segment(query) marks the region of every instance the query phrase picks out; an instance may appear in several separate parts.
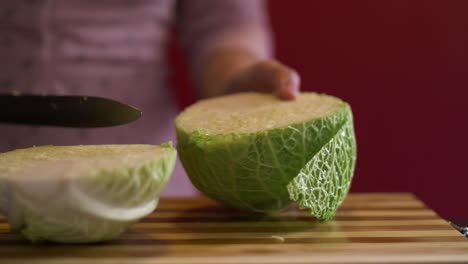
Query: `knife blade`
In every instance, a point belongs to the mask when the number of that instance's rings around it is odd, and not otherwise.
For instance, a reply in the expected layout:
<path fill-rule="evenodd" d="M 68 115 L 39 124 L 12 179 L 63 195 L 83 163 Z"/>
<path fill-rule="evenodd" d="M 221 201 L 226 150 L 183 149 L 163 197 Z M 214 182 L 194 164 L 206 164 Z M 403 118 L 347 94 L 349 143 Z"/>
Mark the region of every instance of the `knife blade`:
<path fill-rule="evenodd" d="M 0 122 L 6 123 L 17 124 L 69 127 L 82 128 L 92 128 L 116 126 L 128 123 L 137 120 L 141 115 L 141 111 L 134 107 L 114 100 L 99 97 L 83 96 L 36 95 L 10 94 L 0 94 Z"/>
<path fill-rule="evenodd" d="M 456 221 L 449 221 L 450 225 L 458 231 L 463 235 L 466 237 L 468 237 L 468 221 L 462 221 L 458 220 Z"/>

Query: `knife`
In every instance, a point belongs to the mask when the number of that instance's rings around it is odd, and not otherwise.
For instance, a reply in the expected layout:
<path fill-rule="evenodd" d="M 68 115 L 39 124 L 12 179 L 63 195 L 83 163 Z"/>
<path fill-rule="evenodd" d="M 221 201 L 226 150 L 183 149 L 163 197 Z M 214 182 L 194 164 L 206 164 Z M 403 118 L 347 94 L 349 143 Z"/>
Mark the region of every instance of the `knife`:
<path fill-rule="evenodd" d="M 468 224 L 467 226 L 468 221 L 455 221 L 456 223 L 449 221 L 450 225 L 458 231 L 463 235 L 466 237 L 468 237 Z"/>
<path fill-rule="evenodd" d="M 54 126 L 82 128 L 90 128 L 107 127 L 125 124 L 137 120 L 141 115 L 141 111 L 134 107 L 123 103 L 108 99 L 99 97 L 81 96 L 36 95 L 10 94 L 0 94 L 0 123 L 23 124 L 31 125 Z"/>

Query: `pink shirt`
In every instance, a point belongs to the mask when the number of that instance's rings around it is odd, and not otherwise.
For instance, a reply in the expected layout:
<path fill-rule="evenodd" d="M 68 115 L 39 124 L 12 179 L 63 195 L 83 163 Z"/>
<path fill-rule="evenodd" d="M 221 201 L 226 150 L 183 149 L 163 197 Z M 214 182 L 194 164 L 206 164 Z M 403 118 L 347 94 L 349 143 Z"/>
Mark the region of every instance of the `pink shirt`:
<path fill-rule="evenodd" d="M 220 48 L 231 47 L 242 47 L 263 58 L 269 57 L 271 52 L 268 24 L 263 1 L 258 0 L 49 0 L 32 0 L 28 1 L 0 1 L 0 93 L 15 91 L 40 94 L 68 94 L 109 97 L 137 106 L 144 114 L 140 120 L 128 125 L 110 128 L 92 129 L 17 126 L 0 124 L 0 151 L 4 151 L 36 145 L 51 144 L 55 145 L 128 143 L 157 144 L 170 140 L 176 143 L 173 120 L 178 111 L 167 85 L 168 73 L 166 51 L 169 29 L 175 26 L 181 43 L 188 57 L 191 69 L 194 74 L 206 58 L 208 53 Z M 190 195 L 196 193 L 179 163 L 164 195 Z"/>

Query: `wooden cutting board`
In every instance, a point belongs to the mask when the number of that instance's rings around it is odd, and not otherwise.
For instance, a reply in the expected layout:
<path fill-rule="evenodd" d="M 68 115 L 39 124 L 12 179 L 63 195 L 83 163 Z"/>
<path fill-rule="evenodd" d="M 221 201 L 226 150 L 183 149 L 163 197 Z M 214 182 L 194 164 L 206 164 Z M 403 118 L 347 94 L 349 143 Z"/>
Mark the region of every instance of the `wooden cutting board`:
<path fill-rule="evenodd" d="M 29 244 L 11 233 L 5 219 L 0 217 L 0 263 L 174 263 L 311 263 L 457 263 L 468 262 L 468 240 L 456 231 L 413 195 L 404 193 L 396 194 L 377 194 L 350 194 L 338 211 L 334 221 L 323 223 L 315 221 L 307 212 L 293 208 L 273 216 L 258 216 L 224 208 L 205 198 L 179 198 L 163 199 L 155 212 L 135 225 L 119 239 L 110 243 L 86 245 Z"/>

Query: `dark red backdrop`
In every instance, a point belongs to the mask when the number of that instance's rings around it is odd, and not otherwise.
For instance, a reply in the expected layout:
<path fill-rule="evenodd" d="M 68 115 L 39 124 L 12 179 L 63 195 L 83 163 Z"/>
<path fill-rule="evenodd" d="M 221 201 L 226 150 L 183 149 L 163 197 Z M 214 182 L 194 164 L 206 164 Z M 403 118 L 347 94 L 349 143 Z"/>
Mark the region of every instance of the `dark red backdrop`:
<path fill-rule="evenodd" d="M 468 176 L 468 1 L 393 0 L 377 1 L 319 1 L 303 0 L 299 1 L 271 0 L 269 7 L 273 26 L 276 36 L 277 58 L 300 71 L 303 83 L 302 89 L 323 92 L 341 97 L 353 106 L 358 144 L 358 163 L 351 191 L 412 191 L 443 216 L 468 219 L 468 213 L 466 209 Z M 193 95 L 187 88 L 188 83 L 180 56 L 175 51 L 175 90 L 182 107 L 194 101 Z"/>

